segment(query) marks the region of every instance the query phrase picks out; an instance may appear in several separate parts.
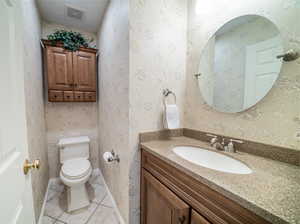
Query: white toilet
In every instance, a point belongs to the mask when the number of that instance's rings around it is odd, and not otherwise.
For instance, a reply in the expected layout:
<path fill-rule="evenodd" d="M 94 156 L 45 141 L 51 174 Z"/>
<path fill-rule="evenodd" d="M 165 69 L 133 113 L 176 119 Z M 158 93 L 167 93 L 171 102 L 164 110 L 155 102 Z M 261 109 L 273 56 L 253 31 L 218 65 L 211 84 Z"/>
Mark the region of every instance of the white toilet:
<path fill-rule="evenodd" d="M 85 184 L 88 180 L 92 172 L 92 168 L 89 160 L 89 145 L 90 139 L 86 136 L 82 136 L 78 137 L 66 138 L 60 139 L 58 144 L 60 151 L 60 160 L 62 167 L 60 173 L 60 178 L 67 187 L 68 212 L 69 212 L 88 206 L 90 202 Z"/>

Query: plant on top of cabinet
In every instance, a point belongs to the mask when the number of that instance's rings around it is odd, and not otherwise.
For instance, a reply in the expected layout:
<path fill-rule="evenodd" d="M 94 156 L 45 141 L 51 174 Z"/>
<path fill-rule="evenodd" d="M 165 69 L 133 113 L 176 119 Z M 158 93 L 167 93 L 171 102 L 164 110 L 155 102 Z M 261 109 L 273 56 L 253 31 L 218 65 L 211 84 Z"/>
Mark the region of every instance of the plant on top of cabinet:
<path fill-rule="evenodd" d="M 58 30 L 54 32 L 54 33 L 47 36 L 48 40 L 50 40 L 53 45 L 55 45 L 59 42 L 62 42 L 65 49 L 73 51 L 77 51 L 80 47 L 86 47 L 86 48 L 90 45 L 87 43 L 92 41 L 88 41 L 81 33 L 77 32 L 62 30 Z"/>
<path fill-rule="evenodd" d="M 43 40 L 44 47 L 44 61 L 45 71 L 47 75 L 48 99 L 51 102 L 96 102 L 97 82 L 97 61 L 96 59 L 97 49 L 80 47 L 75 51 L 65 49 L 63 43 L 59 42 L 54 45 L 48 40 Z"/>

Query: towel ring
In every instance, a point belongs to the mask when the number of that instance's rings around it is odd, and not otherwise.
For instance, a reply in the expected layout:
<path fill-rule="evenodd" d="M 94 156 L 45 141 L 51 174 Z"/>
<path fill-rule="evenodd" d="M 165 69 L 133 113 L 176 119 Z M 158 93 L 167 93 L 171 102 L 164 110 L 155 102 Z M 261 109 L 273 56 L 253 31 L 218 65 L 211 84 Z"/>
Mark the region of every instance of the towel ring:
<path fill-rule="evenodd" d="M 164 100 L 164 105 L 166 106 L 167 105 L 166 101 L 167 97 L 171 94 L 172 95 L 174 99 L 174 103 L 176 104 L 176 97 L 175 93 L 169 90 L 169 89 L 165 89 L 163 90 Z"/>

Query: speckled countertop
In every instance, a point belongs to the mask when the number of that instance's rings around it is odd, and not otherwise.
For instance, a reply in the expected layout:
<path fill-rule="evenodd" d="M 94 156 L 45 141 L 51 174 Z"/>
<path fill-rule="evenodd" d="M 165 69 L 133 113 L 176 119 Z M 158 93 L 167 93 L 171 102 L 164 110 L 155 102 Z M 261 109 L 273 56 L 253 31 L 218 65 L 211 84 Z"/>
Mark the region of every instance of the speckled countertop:
<path fill-rule="evenodd" d="M 182 136 L 180 137 L 174 137 L 164 140 L 154 140 L 141 143 L 143 149 L 157 156 L 161 159 L 176 167 L 185 173 L 191 176 L 227 197 L 233 200 L 242 206 L 263 217 L 272 223 L 277 224 L 287 223 L 300 224 L 300 167 L 240 152 L 236 153 L 223 153 L 239 160 L 245 163 L 252 169 L 253 173 L 244 175 L 238 174 L 233 174 L 216 171 L 211 169 L 196 165 L 181 158 L 171 151 L 174 146 L 198 146 L 216 151 L 210 147 L 208 143 Z"/>

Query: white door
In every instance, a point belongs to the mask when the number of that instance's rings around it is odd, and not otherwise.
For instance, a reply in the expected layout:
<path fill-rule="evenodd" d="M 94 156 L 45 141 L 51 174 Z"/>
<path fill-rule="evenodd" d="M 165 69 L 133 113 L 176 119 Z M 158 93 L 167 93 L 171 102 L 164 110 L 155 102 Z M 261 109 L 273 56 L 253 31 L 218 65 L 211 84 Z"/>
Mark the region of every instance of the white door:
<path fill-rule="evenodd" d="M 248 108 L 254 105 L 267 94 L 272 87 L 279 75 L 282 64 L 282 59 L 277 59 L 277 55 L 281 55 L 283 51 L 281 41 L 279 37 L 275 37 L 268 40 L 257 43 L 246 47 L 246 57 L 245 76 L 244 109 Z"/>
<path fill-rule="evenodd" d="M 35 224 L 34 217 L 31 180 L 30 174 L 24 176 L 23 169 L 23 165 L 28 152 L 26 134 L 26 122 L 24 98 L 24 72 L 22 58 L 23 54 L 22 29 L 21 21 L 22 17 L 20 2 L 19 0 L 0 0 L 0 223 L 7 224 Z"/>

